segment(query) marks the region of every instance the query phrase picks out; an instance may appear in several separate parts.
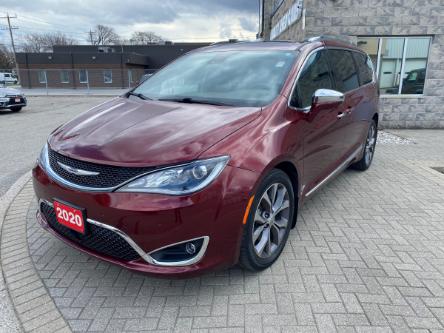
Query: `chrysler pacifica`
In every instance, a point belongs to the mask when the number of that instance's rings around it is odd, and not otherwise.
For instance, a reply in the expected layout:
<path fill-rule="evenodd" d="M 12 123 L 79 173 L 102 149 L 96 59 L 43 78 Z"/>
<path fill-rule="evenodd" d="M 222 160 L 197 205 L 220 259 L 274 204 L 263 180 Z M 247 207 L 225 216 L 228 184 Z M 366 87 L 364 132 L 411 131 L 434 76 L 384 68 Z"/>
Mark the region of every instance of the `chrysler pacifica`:
<path fill-rule="evenodd" d="M 43 227 L 72 246 L 100 258 L 133 270 L 161 275 L 188 275 L 212 269 L 228 267 L 238 263 L 246 269 L 258 271 L 267 268 L 279 257 L 296 222 L 298 210 L 304 201 L 340 172 L 349 167 L 365 171 L 372 162 L 377 135 L 378 111 L 378 92 L 371 59 L 359 49 L 348 43 L 326 38 L 315 38 L 300 43 L 286 42 L 251 42 L 221 43 L 190 52 L 162 69 L 127 94 L 94 107 L 51 133 L 33 171 L 34 188 L 39 201 L 38 220 Z"/>

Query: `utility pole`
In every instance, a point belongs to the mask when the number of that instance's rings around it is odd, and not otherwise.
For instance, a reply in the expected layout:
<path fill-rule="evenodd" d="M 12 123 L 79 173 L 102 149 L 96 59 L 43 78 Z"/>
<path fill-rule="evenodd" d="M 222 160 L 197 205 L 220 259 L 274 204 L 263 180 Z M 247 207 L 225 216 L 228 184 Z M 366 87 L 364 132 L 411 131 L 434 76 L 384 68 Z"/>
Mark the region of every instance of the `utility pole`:
<path fill-rule="evenodd" d="M 19 28 L 16 26 L 11 26 L 10 18 L 16 19 L 18 15 L 10 16 L 8 12 L 5 16 L 0 17 L 0 18 L 7 19 L 9 32 L 10 34 L 11 43 L 13 51 L 15 63 L 16 65 L 16 71 L 18 78 L 18 79 L 21 84 L 19 69 L 19 65 L 17 61 L 16 50 L 13 35 L 12 30 L 17 29 Z"/>
<path fill-rule="evenodd" d="M 89 33 L 90 41 L 91 45 L 94 45 L 93 38 L 93 33 L 91 29 L 90 28 Z"/>

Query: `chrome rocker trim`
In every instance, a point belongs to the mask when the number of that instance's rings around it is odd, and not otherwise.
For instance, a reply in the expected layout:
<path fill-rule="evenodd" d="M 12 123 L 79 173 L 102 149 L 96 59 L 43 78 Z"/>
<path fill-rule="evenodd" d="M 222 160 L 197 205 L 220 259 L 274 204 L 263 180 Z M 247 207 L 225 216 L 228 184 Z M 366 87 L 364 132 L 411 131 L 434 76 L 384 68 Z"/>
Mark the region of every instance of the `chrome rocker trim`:
<path fill-rule="evenodd" d="M 313 194 L 324 185 L 334 177 L 347 168 L 352 161 L 363 151 L 364 147 L 364 145 L 360 145 L 358 149 L 356 150 L 343 162 L 331 173 L 320 182 L 308 192 L 305 195 L 306 198 L 312 195 Z"/>
<path fill-rule="evenodd" d="M 158 266 L 170 267 L 181 266 L 187 266 L 198 263 L 204 256 L 209 243 L 209 236 L 204 236 L 191 239 L 167 245 L 163 247 L 159 248 L 147 253 L 136 244 L 133 239 L 120 229 L 114 227 L 100 222 L 92 219 L 87 218 L 86 222 L 93 224 L 99 227 L 107 229 L 117 234 L 125 240 L 147 263 Z M 172 246 L 196 240 L 203 238 L 203 243 L 201 248 L 195 256 L 190 259 L 182 261 L 172 262 L 165 262 L 159 261 L 150 256 L 150 254 L 169 247 Z M 52 207 L 53 207 L 53 204 L 47 200 L 39 199 L 39 208 L 38 212 L 43 220 L 47 223 L 47 222 L 40 210 L 40 207 L 42 202 Z"/>

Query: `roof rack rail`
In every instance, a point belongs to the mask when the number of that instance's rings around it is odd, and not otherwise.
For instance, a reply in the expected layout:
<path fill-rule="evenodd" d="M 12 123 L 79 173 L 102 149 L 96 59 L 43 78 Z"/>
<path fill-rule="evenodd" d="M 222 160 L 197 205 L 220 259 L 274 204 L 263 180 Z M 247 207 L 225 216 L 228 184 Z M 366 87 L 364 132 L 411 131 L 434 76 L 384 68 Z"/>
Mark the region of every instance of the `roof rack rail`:
<path fill-rule="evenodd" d="M 321 36 L 317 36 L 306 39 L 303 41 L 306 42 L 323 41 L 328 40 L 339 41 L 347 43 L 353 45 L 353 43 L 348 36 L 342 35 L 319 35 Z"/>
<path fill-rule="evenodd" d="M 225 44 L 236 43 L 241 42 L 237 39 L 228 39 L 228 40 L 216 42 L 209 44 L 212 45 L 216 45 Z"/>

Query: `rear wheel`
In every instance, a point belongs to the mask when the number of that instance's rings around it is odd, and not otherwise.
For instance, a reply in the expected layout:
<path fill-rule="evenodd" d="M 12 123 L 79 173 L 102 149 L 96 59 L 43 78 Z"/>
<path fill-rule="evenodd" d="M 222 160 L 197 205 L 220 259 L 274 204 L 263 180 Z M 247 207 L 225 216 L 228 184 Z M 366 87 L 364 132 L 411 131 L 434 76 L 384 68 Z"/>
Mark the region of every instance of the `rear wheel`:
<path fill-rule="evenodd" d="M 256 194 L 244 229 L 239 262 L 241 266 L 249 270 L 256 271 L 262 270 L 271 266 L 281 253 L 287 241 L 295 212 L 295 201 L 293 187 L 290 179 L 283 171 L 274 169 L 265 177 Z"/>
<path fill-rule="evenodd" d="M 370 166 L 373 159 L 377 137 L 377 128 L 376 123 L 373 119 L 368 130 L 368 134 L 364 143 L 364 152 L 362 158 L 358 161 L 352 164 L 352 168 L 363 171 L 367 170 Z"/>
<path fill-rule="evenodd" d="M 22 109 L 21 105 L 20 107 L 11 107 L 11 110 L 14 112 L 18 112 Z"/>

